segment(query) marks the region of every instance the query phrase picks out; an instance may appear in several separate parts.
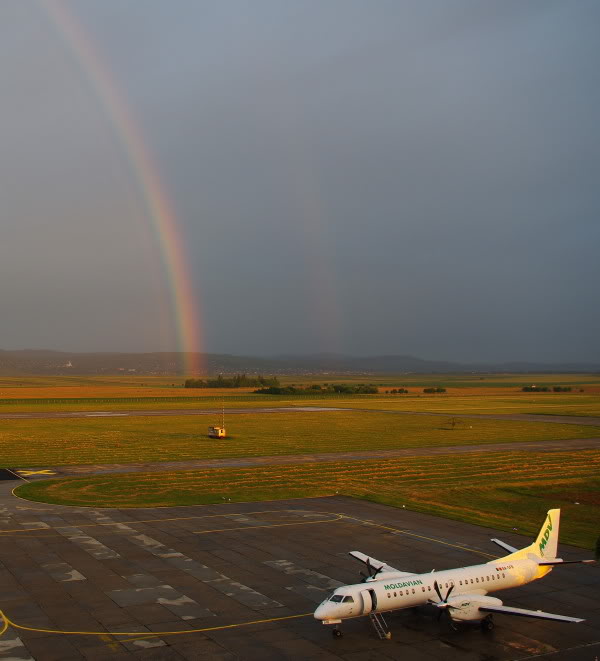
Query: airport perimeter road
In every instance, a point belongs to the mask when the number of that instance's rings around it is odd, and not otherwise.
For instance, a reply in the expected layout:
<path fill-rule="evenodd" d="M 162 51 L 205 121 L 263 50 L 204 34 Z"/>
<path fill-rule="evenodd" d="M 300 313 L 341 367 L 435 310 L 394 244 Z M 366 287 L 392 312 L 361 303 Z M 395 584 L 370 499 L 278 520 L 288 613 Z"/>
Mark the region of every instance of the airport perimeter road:
<path fill-rule="evenodd" d="M 497 536 L 518 548 L 531 542 L 522 536 L 342 497 L 228 505 L 120 510 L 78 508 L 26 502 L 11 496 L 10 481 L 0 483 L 0 563 L 1 609 L 6 619 L 0 622 L 0 659 L 47 661 L 105 659 L 248 661 L 363 661 L 369 659 L 416 661 L 474 660 L 501 661 L 541 658 L 551 661 L 590 661 L 600 654 L 600 571 L 596 565 L 569 565 L 530 585 L 497 593 L 507 604 L 587 618 L 583 624 L 571 624 L 495 615 L 496 628 L 487 634 L 471 624 L 452 632 L 427 606 L 386 616 L 393 639 L 378 640 L 366 616 L 342 623 L 344 638 L 333 639 L 330 630 L 311 617 L 316 605 L 338 586 L 359 581 L 361 565 L 347 555 L 349 550 L 361 550 L 406 571 L 420 572 L 469 565 L 499 557 L 499 550 L 489 539 Z M 563 545 L 560 556 L 572 560 L 589 554 Z"/>
<path fill-rule="evenodd" d="M 380 409 L 345 408 L 310 406 L 297 406 L 293 407 L 274 407 L 226 409 L 227 415 L 302 412 L 355 411 L 396 415 L 412 415 L 452 417 L 471 419 L 481 418 L 488 419 L 521 421 L 544 422 L 596 426 L 600 426 L 600 417 L 523 414 L 475 414 L 403 411 Z M 153 410 L 133 409 L 129 410 L 95 411 L 56 411 L 34 412 L 0 412 L 0 419 L 38 419 L 100 417 L 136 417 L 159 416 L 212 416 L 221 414 L 222 408 L 216 409 L 175 409 Z"/>
<path fill-rule="evenodd" d="M 144 462 L 124 464 L 99 464 L 45 467 L 41 470 L 23 466 L 7 469 L 15 475 L 26 480 L 45 479 L 72 476 L 84 476 L 114 473 L 175 471 L 213 468 L 330 462 L 357 461 L 406 457 L 491 452 L 546 452 L 587 450 L 600 448 L 600 438 L 557 440 L 528 442 L 408 448 L 393 450 L 373 450 L 357 452 L 322 453 L 295 455 L 284 455 L 184 461 L 152 462 Z"/>

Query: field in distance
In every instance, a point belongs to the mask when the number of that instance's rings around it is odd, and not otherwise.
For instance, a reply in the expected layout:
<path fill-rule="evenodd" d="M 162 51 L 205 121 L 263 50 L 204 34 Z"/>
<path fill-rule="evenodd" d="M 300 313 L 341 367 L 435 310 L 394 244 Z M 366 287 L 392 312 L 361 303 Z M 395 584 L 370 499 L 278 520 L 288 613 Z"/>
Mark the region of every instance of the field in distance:
<path fill-rule="evenodd" d="M 600 376 L 559 374 L 523 375 L 414 375 L 363 376 L 331 375 L 280 377 L 282 385 L 306 386 L 311 384 L 370 383 L 378 386 L 379 394 L 361 395 L 307 393 L 275 396 L 253 394 L 254 388 L 226 389 L 185 389 L 182 378 L 121 376 L 95 377 L 0 377 L 0 412 L 21 412 L 150 409 L 185 409 L 244 408 L 323 405 L 342 407 L 434 412 L 452 415 L 475 413 L 531 413 L 579 416 L 600 416 Z M 523 385 L 571 387 L 569 393 L 522 393 Z M 434 386 L 446 387 L 446 394 L 425 395 L 422 389 Z M 405 387 L 409 394 L 392 394 L 388 391 Z"/>

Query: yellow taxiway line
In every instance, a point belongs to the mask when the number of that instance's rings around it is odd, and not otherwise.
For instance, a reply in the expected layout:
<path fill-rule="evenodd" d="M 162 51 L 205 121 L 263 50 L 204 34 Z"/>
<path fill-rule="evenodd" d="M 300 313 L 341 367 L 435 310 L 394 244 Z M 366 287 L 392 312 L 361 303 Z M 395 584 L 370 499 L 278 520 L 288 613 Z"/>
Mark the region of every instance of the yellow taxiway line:
<path fill-rule="evenodd" d="M 308 613 L 284 616 L 259 620 L 207 627 L 196 629 L 173 631 L 147 632 L 121 632 L 99 631 L 68 631 L 31 627 L 18 624 L 8 618 L 4 612 L 0 610 L 0 616 L 2 619 L 2 628 L 0 628 L 0 637 L 6 632 L 9 626 L 18 629 L 28 631 L 53 634 L 73 635 L 112 636 L 116 637 L 123 636 L 134 636 L 133 640 L 137 640 L 150 637 L 156 637 L 197 633 L 221 630 L 253 625 L 296 619 L 312 616 L 312 612 Z M 129 642 L 127 641 L 117 641 L 120 642 Z"/>

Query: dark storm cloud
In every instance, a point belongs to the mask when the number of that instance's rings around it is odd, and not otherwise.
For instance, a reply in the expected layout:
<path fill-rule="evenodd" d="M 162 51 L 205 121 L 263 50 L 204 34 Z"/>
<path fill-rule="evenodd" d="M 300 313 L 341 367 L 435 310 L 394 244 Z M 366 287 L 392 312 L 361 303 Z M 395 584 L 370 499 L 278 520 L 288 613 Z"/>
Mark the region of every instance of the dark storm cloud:
<path fill-rule="evenodd" d="M 320 2 L 146 2 L 81 0 L 67 5 L 93 40 L 136 115 L 178 210 L 202 307 L 208 350 L 244 353 L 313 352 L 400 353 L 459 360 L 598 360 L 599 315 L 595 301 L 598 278 L 599 137 L 596 125 L 599 6 L 594 2 L 355 2 L 347 0 Z M 9 246 L 0 268 L 15 284 L 3 294 L 3 308 L 15 311 L 3 328 L 3 345 L 90 348 L 164 348 L 165 324 L 156 323 L 161 271 L 155 267 L 156 245 L 138 249 L 145 213 L 122 152 L 92 90 L 35 4 L 3 3 L 1 77 L 10 94 L 0 127 L 4 148 L 0 160 L 3 190 L 2 250 Z M 29 331 L 37 304 L 44 306 L 48 332 Z M 111 269 L 104 268 L 100 255 L 110 256 Z M 74 300 L 78 314 L 67 313 Z"/>

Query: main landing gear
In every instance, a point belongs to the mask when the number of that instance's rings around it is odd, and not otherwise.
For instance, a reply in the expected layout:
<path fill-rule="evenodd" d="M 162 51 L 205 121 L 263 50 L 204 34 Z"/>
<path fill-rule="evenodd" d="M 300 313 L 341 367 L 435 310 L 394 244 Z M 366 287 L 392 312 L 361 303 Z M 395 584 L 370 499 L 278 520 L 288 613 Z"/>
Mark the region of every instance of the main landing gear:
<path fill-rule="evenodd" d="M 485 617 L 485 618 L 481 620 L 480 626 L 483 631 L 490 631 L 494 629 L 494 623 L 492 615 L 490 614 Z"/>

